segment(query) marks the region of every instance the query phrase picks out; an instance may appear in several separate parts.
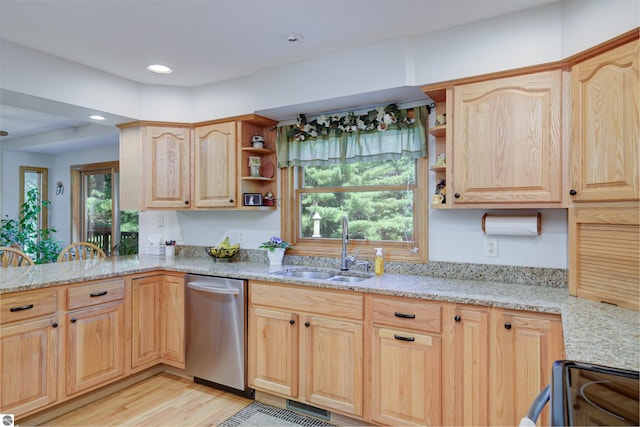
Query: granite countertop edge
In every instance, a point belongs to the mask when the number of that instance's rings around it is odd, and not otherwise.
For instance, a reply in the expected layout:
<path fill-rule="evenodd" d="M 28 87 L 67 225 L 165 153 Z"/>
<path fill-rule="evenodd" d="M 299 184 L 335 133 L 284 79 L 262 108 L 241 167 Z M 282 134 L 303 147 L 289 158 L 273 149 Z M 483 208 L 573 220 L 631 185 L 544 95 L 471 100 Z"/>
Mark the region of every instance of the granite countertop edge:
<path fill-rule="evenodd" d="M 79 261 L 25 267 L 0 269 L 0 296 L 11 293 L 142 273 L 161 271 L 219 276 L 337 290 L 379 294 L 547 313 L 561 314 L 562 320 L 566 359 L 640 371 L 640 317 L 638 312 L 576 297 L 569 296 L 566 288 L 552 288 L 541 286 L 513 284 L 488 281 L 465 280 L 406 274 L 386 274 L 355 283 L 347 283 L 285 277 L 272 273 L 288 268 L 300 268 L 300 265 L 270 266 L 266 263 L 252 262 L 212 262 L 210 258 L 192 257 L 161 258 L 149 256 L 112 257 L 95 264 Z"/>

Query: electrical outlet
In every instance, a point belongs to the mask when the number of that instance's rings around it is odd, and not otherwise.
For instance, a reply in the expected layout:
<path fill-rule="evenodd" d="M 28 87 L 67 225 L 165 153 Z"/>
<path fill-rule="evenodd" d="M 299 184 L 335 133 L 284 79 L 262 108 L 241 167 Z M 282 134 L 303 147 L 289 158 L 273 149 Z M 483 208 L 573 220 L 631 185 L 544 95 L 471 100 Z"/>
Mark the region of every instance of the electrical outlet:
<path fill-rule="evenodd" d="M 487 257 L 497 257 L 498 255 L 498 243 L 497 239 L 485 239 L 484 246 L 484 255 Z"/>
<path fill-rule="evenodd" d="M 240 232 L 238 234 L 238 243 L 243 244 L 244 242 L 243 234 L 244 233 Z"/>
<path fill-rule="evenodd" d="M 182 229 L 179 229 L 178 232 L 178 240 L 179 242 L 183 242 L 184 238 L 183 232 Z"/>
<path fill-rule="evenodd" d="M 164 215 L 160 214 L 158 214 L 157 220 L 157 224 L 158 228 L 163 228 L 164 226 Z"/>

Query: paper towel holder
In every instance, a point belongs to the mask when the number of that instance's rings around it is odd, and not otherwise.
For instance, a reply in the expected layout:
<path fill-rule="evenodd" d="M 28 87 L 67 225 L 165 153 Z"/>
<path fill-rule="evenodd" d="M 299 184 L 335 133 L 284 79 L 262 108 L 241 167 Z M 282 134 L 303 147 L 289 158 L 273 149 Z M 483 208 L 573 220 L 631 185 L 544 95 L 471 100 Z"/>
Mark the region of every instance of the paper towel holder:
<path fill-rule="evenodd" d="M 482 230 L 486 235 L 486 223 L 487 217 L 491 216 L 494 217 L 500 217 L 502 216 L 494 215 L 490 215 L 486 212 L 482 217 Z M 541 235 L 541 213 L 539 212 L 534 216 L 536 217 L 537 225 L 537 235 Z M 503 216 L 501 217 L 508 221 L 510 217 L 511 218 L 518 218 L 527 217 L 525 216 Z"/>

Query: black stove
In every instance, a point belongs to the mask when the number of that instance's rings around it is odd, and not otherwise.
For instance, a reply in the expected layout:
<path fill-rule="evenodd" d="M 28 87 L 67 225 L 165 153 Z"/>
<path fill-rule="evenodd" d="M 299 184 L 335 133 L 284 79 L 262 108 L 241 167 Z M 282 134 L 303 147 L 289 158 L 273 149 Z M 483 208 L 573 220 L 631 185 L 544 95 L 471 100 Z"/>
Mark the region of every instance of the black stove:
<path fill-rule="evenodd" d="M 585 426 L 589 425 L 624 426 L 640 426 L 640 400 L 639 391 L 640 379 L 639 372 L 573 361 L 556 361 L 553 365 L 550 398 L 551 404 L 550 413 L 552 426 Z"/>

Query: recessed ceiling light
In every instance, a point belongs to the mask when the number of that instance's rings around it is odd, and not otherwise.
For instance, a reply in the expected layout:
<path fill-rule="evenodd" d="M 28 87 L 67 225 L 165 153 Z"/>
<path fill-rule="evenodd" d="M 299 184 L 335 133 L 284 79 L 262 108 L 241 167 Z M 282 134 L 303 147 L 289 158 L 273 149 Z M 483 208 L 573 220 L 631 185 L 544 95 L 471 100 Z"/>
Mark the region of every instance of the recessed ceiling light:
<path fill-rule="evenodd" d="M 147 65 L 147 69 L 152 72 L 160 74 L 168 74 L 173 72 L 173 70 L 169 67 L 164 65 L 158 64 Z"/>
<path fill-rule="evenodd" d="M 295 33 L 288 33 L 283 36 L 283 37 L 287 42 L 292 43 L 301 43 L 304 39 L 304 38 L 301 34 Z"/>
<path fill-rule="evenodd" d="M 88 116 L 90 119 L 97 120 L 103 120 L 107 119 L 103 116 L 95 114 L 92 114 Z"/>

